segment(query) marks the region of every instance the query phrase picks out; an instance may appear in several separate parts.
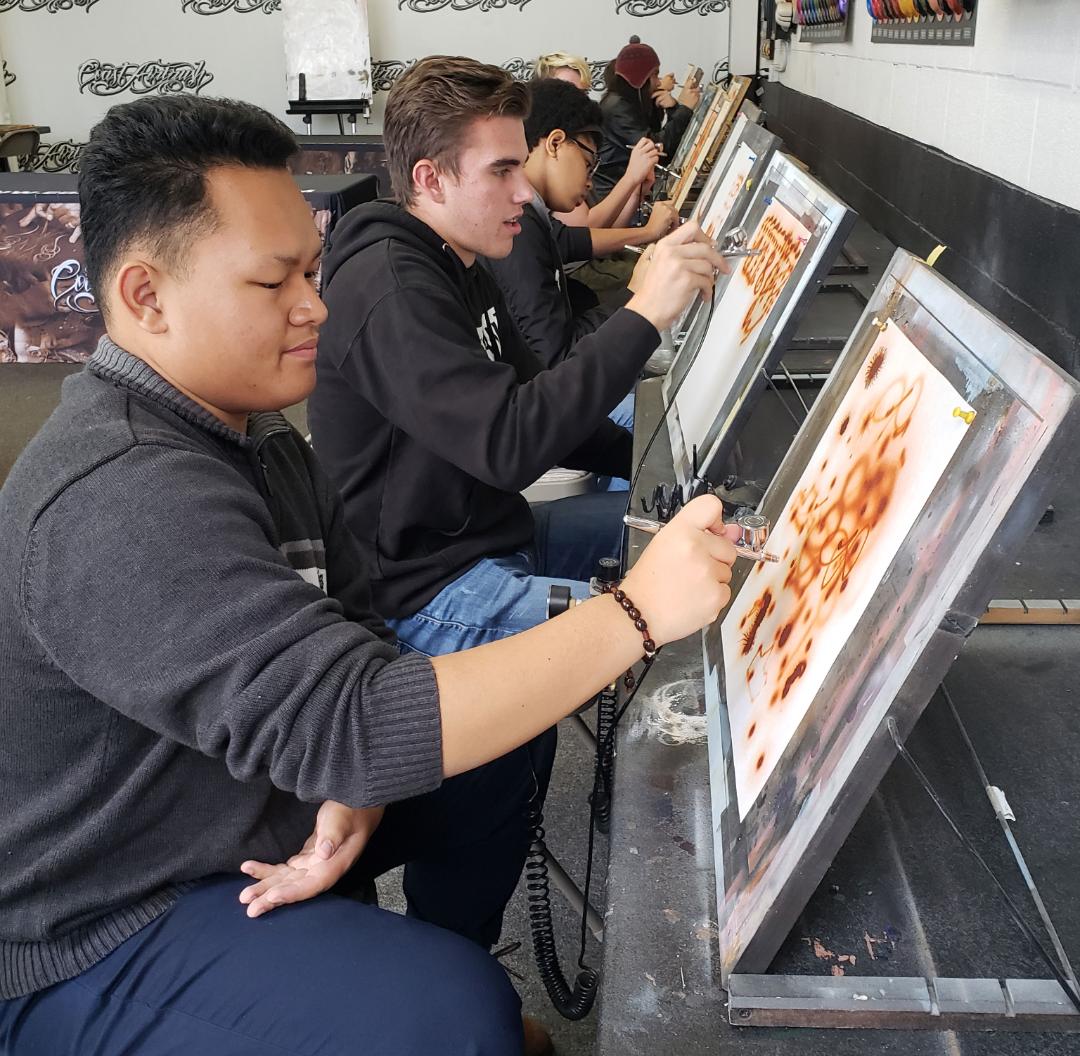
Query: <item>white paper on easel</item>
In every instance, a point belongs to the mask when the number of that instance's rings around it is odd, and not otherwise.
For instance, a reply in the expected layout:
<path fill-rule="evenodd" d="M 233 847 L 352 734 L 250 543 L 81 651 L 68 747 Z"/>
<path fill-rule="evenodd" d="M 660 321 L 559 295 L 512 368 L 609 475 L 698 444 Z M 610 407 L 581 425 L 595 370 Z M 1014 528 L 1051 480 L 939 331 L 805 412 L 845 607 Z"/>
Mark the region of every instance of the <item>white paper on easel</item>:
<path fill-rule="evenodd" d="M 288 99 L 299 99 L 299 74 L 305 74 L 306 99 L 314 100 L 372 100 L 370 42 L 366 0 L 285 0 L 283 27 L 285 47 Z"/>
<path fill-rule="evenodd" d="M 683 441 L 688 455 L 694 445 L 700 447 L 737 378 L 740 369 L 753 349 L 763 326 L 790 278 L 812 233 L 779 201 L 773 200 L 747 241 L 750 247 L 760 250 L 759 256 L 742 258 L 714 307 L 707 331 L 690 370 L 675 398 Z"/>
<path fill-rule="evenodd" d="M 746 143 L 740 143 L 725 172 L 716 174 L 717 178 L 707 183 L 689 218 L 697 222 L 708 236 L 715 241 L 728 230 L 733 207 L 750 174 L 758 156 Z M 672 334 L 686 331 L 688 320 L 698 303 L 695 299 L 688 305 L 672 328 Z"/>
<path fill-rule="evenodd" d="M 716 239 L 728 228 L 730 216 L 735 203 L 748 178 L 757 159 L 757 155 L 747 144 L 743 143 L 737 147 L 735 155 L 716 188 L 706 188 L 691 218 L 696 220 L 710 238 Z"/>
<path fill-rule="evenodd" d="M 874 344 L 861 371 L 839 405 L 775 525 L 765 549 L 781 558 L 778 563 L 759 563 L 749 575 L 723 621 L 721 630 L 728 712 L 740 818 L 745 818 L 800 726 L 830 670 L 848 643 L 858 622 L 965 435 L 972 410 L 956 390 L 892 322 Z"/>

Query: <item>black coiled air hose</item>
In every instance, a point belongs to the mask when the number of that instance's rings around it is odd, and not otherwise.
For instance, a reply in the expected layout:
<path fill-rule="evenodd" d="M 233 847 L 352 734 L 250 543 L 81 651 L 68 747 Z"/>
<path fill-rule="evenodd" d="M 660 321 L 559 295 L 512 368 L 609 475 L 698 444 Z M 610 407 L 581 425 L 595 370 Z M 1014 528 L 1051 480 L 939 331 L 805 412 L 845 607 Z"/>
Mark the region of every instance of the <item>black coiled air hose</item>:
<path fill-rule="evenodd" d="M 597 753 L 597 765 L 599 769 L 599 779 L 596 783 L 594 795 L 593 813 L 598 831 L 607 836 L 610 828 L 611 793 L 613 787 L 614 745 L 613 729 L 617 705 L 617 695 L 613 687 L 600 693 L 598 698 L 596 723 Z"/>
<path fill-rule="evenodd" d="M 582 1020 L 593 1007 L 599 986 L 599 975 L 593 968 L 585 967 L 578 973 L 572 991 L 559 964 L 553 925 L 548 870 L 545 853 L 542 804 L 536 795 L 530 806 L 529 816 L 531 840 L 525 871 L 529 921 L 536 961 L 539 973 L 553 1006 L 566 1019 L 573 1021 Z"/>

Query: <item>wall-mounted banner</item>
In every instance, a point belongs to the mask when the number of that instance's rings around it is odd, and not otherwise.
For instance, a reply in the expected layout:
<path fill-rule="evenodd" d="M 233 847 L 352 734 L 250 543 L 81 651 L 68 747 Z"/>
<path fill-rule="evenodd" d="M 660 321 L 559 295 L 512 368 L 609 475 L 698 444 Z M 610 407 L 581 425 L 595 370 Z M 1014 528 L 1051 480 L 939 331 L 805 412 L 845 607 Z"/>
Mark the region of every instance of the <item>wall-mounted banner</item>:
<path fill-rule="evenodd" d="M 415 60 L 372 60 L 371 84 L 373 92 L 389 92 L 396 80 L 413 64 Z"/>
<path fill-rule="evenodd" d="M 168 62 L 160 60 L 137 63 L 132 62 L 115 64 L 96 60 L 88 60 L 80 65 L 78 72 L 79 92 L 99 96 L 112 96 L 127 92 L 138 95 L 154 93 L 164 95 L 190 92 L 197 94 L 214 80 L 214 75 L 206 69 L 206 62 Z"/>
<path fill-rule="evenodd" d="M 208 16 L 229 12 L 244 14 L 260 12 L 270 14 L 281 10 L 282 0 L 182 0 L 182 10 L 187 13 Z"/>
<path fill-rule="evenodd" d="M 34 171 L 53 174 L 63 172 L 79 172 L 79 158 L 86 143 L 66 140 L 60 142 L 41 145 L 37 154 L 33 156 L 23 156 L 18 159 L 20 171 Z"/>
<path fill-rule="evenodd" d="M 415 59 L 407 60 L 372 60 L 372 87 L 374 92 L 389 92 L 398 78 L 415 63 Z M 535 60 L 522 57 L 514 57 L 501 63 L 501 68 L 507 71 L 517 80 L 528 81 L 534 76 Z M 603 72 L 612 60 L 597 60 L 588 62 L 591 79 L 590 90 L 597 92 L 604 92 Z M 723 75 L 713 73 L 721 80 L 727 80 L 727 64 L 726 60 L 717 67 L 723 66 Z"/>
<path fill-rule="evenodd" d="M 524 81 L 530 80 L 533 77 L 535 68 L 535 61 L 519 57 L 515 57 L 502 63 L 501 68 L 507 71 L 515 80 Z"/>
<path fill-rule="evenodd" d="M 74 195 L 70 202 L 0 202 L 0 258 L 6 278 L 0 290 L 0 363 L 75 362 L 86 360 L 95 348 L 104 326 L 85 276 L 80 231 L 80 206 Z"/>
<path fill-rule="evenodd" d="M 182 91 L 241 99 L 265 108 L 302 135 L 338 135 L 334 112 L 316 113 L 308 126 L 289 105 L 299 97 L 299 73 L 303 71 L 308 101 L 351 100 L 360 115 L 371 101 L 370 122 L 359 131 L 379 135 L 388 92 L 411 63 L 429 54 L 467 55 L 506 68 L 515 78 L 528 79 L 538 55 L 568 48 L 587 60 L 594 99 L 604 93 L 603 73 L 609 59 L 637 32 L 658 52 L 663 70 L 680 77 L 691 63 L 723 83 L 729 49 L 731 0 L 451 0 L 321 0 L 0 0 L 0 56 L 18 77 L 6 90 L 10 121 L 52 127 L 41 153 L 51 152 L 51 144 L 83 144 L 109 106 L 121 100 Z M 33 162 L 36 171 L 62 171 L 74 153 L 69 145 Z M 483 17 L 494 19 L 512 33 L 477 34 Z M 55 37 L 43 62 L 41 46 L 43 28 Z M 139 49 L 118 45 L 126 36 L 146 43 Z M 344 31 L 327 13 L 340 9 Z M 573 24 L 573 41 L 565 39 L 566 26 Z M 718 14 L 711 19 L 674 16 Z M 191 60 L 169 69 L 174 60 Z"/>
<path fill-rule="evenodd" d="M 727 11 L 731 4 L 731 0 L 616 0 L 616 13 L 642 18 L 662 14 L 686 15 L 696 13 L 700 15 L 718 14 Z"/>
<path fill-rule="evenodd" d="M 50 13 L 56 13 L 76 8 L 88 10 L 100 1 L 98 0 L 0 0 L 0 13 L 17 10 L 27 12 L 46 11 Z"/>
<path fill-rule="evenodd" d="M 446 10 L 460 11 L 477 10 L 485 12 L 500 8 L 513 7 L 524 8 L 531 0 L 399 0 L 398 7 L 422 14 Z"/>

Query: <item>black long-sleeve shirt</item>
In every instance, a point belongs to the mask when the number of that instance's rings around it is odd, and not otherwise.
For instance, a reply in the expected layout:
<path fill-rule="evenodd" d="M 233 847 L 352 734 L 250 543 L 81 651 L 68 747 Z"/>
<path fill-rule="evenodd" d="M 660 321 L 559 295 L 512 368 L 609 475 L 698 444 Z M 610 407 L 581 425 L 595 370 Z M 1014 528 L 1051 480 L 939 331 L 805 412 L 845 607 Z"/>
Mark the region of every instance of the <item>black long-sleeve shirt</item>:
<path fill-rule="evenodd" d="M 592 344 L 553 370 L 546 370 L 518 333 L 494 279 L 481 265 L 466 266 L 433 230 L 399 206 L 375 202 L 353 210 L 336 227 L 324 268 L 324 295 L 330 314 L 319 341 L 317 386 L 307 406 L 314 447 L 343 496 L 350 527 L 372 556 L 372 587 L 376 610 L 391 618 L 411 615 L 483 557 L 513 552 L 532 542 L 533 520 L 521 491 L 555 464 L 627 477 L 632 455 L 631 435 L 604 418 L 629 390 L 660 337 L 642 316 L 622 308 L 612 319 L 610 339 L 587 338 Z"/>
<path fill-rule="evenodd" d="M 587 308 L 575 310 L 570 294 L 569 280 L 564 264 L 593 259 L 592 236 L 589 228 L 568 226 L 551 216 L 538 195 L 533 203 L 525 206 L 521 222 L 522 232 L 515 238 L 511 253 L 503 259 L 485 259 L 484 264 L 493 274 L 518 329 L 532 351 L 548 369 L 574 354 L 577 342 L 588 335 L 599 332 L 602 341 L 608 332 L 600 329 L 614 310 L 594 303 Z"/>
<path fill-rule="evenodd" d="M 662 126 L 650 127 L 637 107 L 613 91 L 605 95 L 600 104 L 603 116 L 602 137 L 600 148 L 600 165 L 593 178 L 593 197 L 598 200 L 606 196 L 626 172 L 632 147 L 643 137 L 652 138 L 660 144 L 668 160 L 672 159 L 694 112 L 680 103 L 668 110 Z"/>

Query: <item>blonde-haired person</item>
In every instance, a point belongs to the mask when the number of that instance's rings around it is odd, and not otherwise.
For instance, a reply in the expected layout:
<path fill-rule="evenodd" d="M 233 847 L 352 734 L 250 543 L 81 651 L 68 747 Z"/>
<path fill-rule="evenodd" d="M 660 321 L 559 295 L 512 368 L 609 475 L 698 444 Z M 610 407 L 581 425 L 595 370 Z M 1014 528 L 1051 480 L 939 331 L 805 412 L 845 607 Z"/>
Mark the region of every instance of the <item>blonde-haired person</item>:
<path fill-rule="evenodd" d="M 582 91 L 590 91 L 592 77 L 587 61 L 583 58 L 564 52 L 559 51 L 539 56 L 536 62 L 534 75 L 535 79 L 552 78 L 566 80 Z"/>
<path fill-rule="evenodd" d="M 660 155 L 658 146 L 648 137 L 641 137 L 631 152 L 626 168 L 621 178 L 604 198 L 591 207 L 585 202 L 569 213 L 556 214 L 558 219 L 569 226 L 597 228 L 626 227 L 651 189 Z M 583 58 L 559 51 L 539 56 L 534 66 L 534 79 L 551 78 L 565 80 L 586 93 L 591 90 L 592 76 L 587 61 Z"/>

